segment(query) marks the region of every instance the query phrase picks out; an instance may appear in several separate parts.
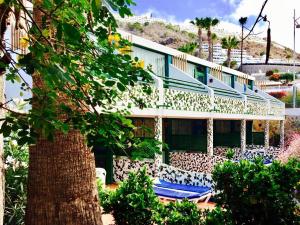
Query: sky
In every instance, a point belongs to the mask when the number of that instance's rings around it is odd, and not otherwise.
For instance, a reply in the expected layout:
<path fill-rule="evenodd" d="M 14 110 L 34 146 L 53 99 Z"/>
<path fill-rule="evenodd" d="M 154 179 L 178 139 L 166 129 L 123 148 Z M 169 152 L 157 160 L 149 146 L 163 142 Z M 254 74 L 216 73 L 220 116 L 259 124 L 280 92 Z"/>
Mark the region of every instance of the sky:
<path fill-rule="evenodd" d="M 241 16 L 249 18 L 247 25 L 250 28 L 257 16 L 260 10 L 264 0 L 135 0 L 137 5 L 132 8 L 134 14 L 139 15 L 150 13 L 155 17 L 163 18 L 171 22 L 181 23 L 189 21 L 196 17 L 216 17 L 223 21 L 222 26 L 229 29 L 238 29 L 238 20 Z M 269 0 L 263 13 L 267 15 L 271 23 L 272 39 L 277 42 L 290 48 L 293 48 L 293 18 L 294 8 L 296 11 L 296 18 L 300 17 L 300 5 L 300 0 Z M 300 53 L 300 29 L 296 29 L 296 51 Z M 266 23 L 262 23 L 257 26 L 256 32 L 262 32 L 267 30 Z M 266 36 L 266 31 L 260 35 L 262 36 Z M 300 19 L 297 21 L 300 23 Z"/>

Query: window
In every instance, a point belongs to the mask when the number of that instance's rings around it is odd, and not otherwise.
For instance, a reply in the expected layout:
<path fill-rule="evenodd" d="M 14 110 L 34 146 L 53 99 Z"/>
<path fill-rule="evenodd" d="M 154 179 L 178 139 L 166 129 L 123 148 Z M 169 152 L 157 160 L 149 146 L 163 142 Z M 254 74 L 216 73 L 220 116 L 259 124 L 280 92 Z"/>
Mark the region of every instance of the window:
<path fill-rule="evenodd" d="M 138 57 L 140 59 L 138 60 L 143 60 L 145 69 L 149 66 L 150 66 L 155 75 L 160 76 L 165 76 L 165 55 L 150 51 L 139 47 L 133 46 L 132 48 L 132 52 L 131 54 L 132 58 Z"/>
<path fill-rule="evenodd" d="M 231 86 L 231 78 L 232 76 L 230 74 L 222 73 L 222 81 L 228 85 Z"/>

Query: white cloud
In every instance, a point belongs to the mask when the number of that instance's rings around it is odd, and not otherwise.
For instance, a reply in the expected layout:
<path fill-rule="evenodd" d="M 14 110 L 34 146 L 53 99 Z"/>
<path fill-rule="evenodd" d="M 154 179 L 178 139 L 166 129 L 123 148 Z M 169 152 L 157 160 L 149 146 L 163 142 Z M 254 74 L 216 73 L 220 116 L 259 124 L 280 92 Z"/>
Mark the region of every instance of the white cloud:
<path fill-rule="evenodd" d="M 236 5 L 238 0 L 221 0 L 224 2 L 234 6 Z"/>
<path fill-rule="evenodd" d="M 271 23 L 272 39 L 277 42 L 290 48 L 293 48 L 293 10 L 296 9 L 297 16 L 300 16 L 300 0 L 270 0 L 267 4 L 263 13 L 267 15 Z M 242 0 L 231 17 L 236 20 L 243 16 L 257 16 L 264 1 L 265 0 Z M 300 28 L 296 32 L 296 50 L 300 53 Z M 259 28 L 262 29 L 261 25 Z"/>

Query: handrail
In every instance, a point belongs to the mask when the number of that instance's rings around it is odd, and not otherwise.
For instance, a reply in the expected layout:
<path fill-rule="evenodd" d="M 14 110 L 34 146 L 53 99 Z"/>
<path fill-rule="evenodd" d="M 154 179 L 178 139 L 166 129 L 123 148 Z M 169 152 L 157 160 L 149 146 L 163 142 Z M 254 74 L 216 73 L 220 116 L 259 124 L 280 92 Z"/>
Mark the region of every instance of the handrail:
<path fill-rule="evenodd" d="M 215 87 L 211 87 L 215 92 L 215 94 L 220 96 L 223 97 L 221 96 L 233 97 L 238 99 L 242 99 L 242 96 L 239 94 L 233 91 L 226 89 Z"/>
<path fill-rule="evenodd" d="M 249 101 L 253 100 L 261 102 L 265 102 L 267 101 L 263 98 L 262 97 L 251 94 L 244 93 L 246 94 L 243 94 L 247 96 L 248 100 L 251 100 Z"/>
<path fill-rule="evenodd" d="M 159 76 L 163 81 L 165 87 L 178 88 L 186 90 L 188 90 L 196 92 L 204 93 L 208 94 L 204 86 L 202 86 L 199 84 L 195 82 L 191 82 L 168 77 L 163 77 Z"/>

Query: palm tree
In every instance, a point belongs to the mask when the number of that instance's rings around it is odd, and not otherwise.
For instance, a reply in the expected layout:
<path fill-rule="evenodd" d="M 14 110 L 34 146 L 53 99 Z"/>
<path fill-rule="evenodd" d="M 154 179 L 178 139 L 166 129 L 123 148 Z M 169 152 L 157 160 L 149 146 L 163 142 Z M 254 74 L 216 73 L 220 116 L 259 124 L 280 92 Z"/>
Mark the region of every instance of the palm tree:
<path fill-rule="evenodd" d="M 246 17 L 241 17 L 239 20 L 239 22 L 241 26 L 242 30 L 241 43 L 241 59 L 240 70 L 242 70 L 243 60 L 243 51 L 244 35 L 244 31 L 245 25 L 247 22 L 248 18 Z"/>
<path fill-rule="evenodd" d="M 211 28 L 215 26 L 219 23 L 219 20 L 217 18 L 213 18 L 207 17 L 204 19 L 204 27 L 207 31 L 208 45 L 208 53 L 209 51 L 208 60 L 211 61 L 212 61 L 212 48 L 211 43 L 212 39 L 211 35 L 212 36 Z"/>
<path fill-rule="evenodd" d="M 79 130 L 74 129 L 66 134 L 56 131 L 52 142 L 40 134 L 36 144 L 31 146 L 29 150 L 30 154 L 28 186 L 27 205 L 26 209 L 25 224 L 33 224 L 37 225 L 44 224 L 57 224 L 102 225 L 101 210 L 98 200 L 95 169 L 95 163 L 93 154 L 87 146 L 86 137 L 81 134 Z M 36 4 L 33 9 L 33 16 L 35 21 L 37 21 L 38 26 L 42 26 L 40 21 L 42 21 L 43 14 L 39 9 Z M 37 74 L 33 76 L 33 87 L 44 87 L 44 83 L 40 75 Z M 61 96 L 58 101 L 65 102 L 69 102 L 68 98 Z M 40 107 L 35 102 L 32 107 Z"/>
<path fill-rule="evenodd" d="M 189 54 L 194 54 L 195 51 L 197 47 L 197 43 L 188 43 L 178 48 L 178 50 Z"/>
<path fill-rule="evenodd" d="M 228 67 L 231 67 L 231 53 L 232 49 L 237 48 L 239 44 L 239 43 L 238 39 L 234 36 L 230 36 L 226 38 L 223 38 L 222 41 L 222 48 L 227 49 L 227 59 L 226 63 Z"/>
<path fill-rule="evenodd" d="M 192 24 L 196 26 L 197 26 L 198 30 L 198 51 L 197 55 L 200 59 L 202 56 L 202 30 L 204 27 L 204 18 L 200 18 L 196 17 L 193 21 L 191 21 Z"/>
<path fill-rule="evenodd" d="M 216 42 L 218 39 L 217 35 L 214 33 L 213 32 L 211 38 L 212 52 L 212 61 L 213 63 L 214 54 L 213 56 L 214 50 L 214 46 Z"/>

